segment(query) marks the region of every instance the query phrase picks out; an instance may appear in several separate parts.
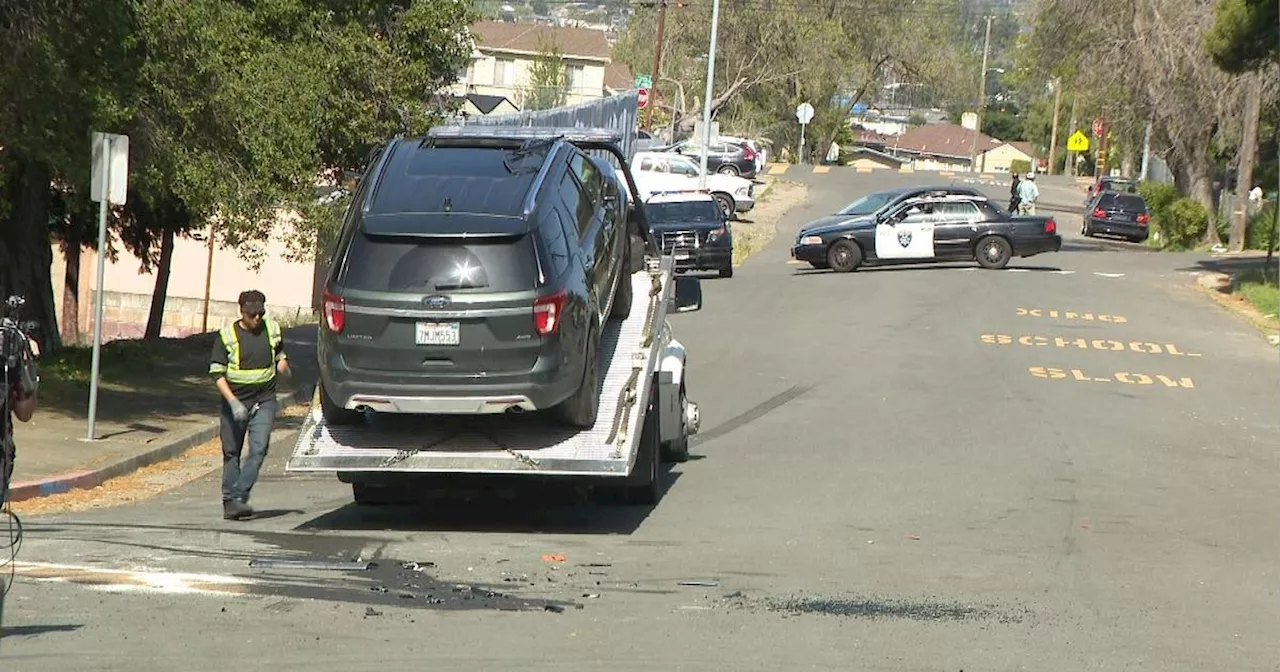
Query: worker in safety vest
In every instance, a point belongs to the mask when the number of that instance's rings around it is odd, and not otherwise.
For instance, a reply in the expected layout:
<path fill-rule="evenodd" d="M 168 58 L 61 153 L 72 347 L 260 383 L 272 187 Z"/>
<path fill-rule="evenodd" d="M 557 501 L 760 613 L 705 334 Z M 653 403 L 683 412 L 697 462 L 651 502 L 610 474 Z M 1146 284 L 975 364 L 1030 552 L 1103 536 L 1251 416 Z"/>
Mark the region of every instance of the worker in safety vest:
<path fill-rule="evenodd" d="M 289 370 L 279 324 L 265 314 L 265 295 L 255 289 L 239 294 L 240 319 L 220 330 L 213 346 L 209 371 L 222 397 L 220 431 L 223 455 L 222 494 L 224 519 L 237 520 L 252 516 L 253 510 L 247 502 L 269 448 L 270 436 L 277 411 L 277 374 L 287 374 Z M 240 463 L 247 434 L 249 448 L 247 457 Z"/>

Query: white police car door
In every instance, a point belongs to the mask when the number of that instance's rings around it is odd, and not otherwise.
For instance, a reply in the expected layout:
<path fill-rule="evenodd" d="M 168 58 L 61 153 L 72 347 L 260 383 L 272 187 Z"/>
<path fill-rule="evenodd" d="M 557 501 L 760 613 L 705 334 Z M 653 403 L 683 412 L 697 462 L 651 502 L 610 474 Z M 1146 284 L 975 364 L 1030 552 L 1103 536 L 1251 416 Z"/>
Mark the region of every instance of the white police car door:
<path fill-rule="evenodd" d="M 875 253 L 878 258 L 887 259 L 931 259 L 935 257 L 934 240 L 935 217 L 932 204 L 915 204 L 907 207 L 906 211 L 899 210 L 877 224 L 875 238 Z"/>

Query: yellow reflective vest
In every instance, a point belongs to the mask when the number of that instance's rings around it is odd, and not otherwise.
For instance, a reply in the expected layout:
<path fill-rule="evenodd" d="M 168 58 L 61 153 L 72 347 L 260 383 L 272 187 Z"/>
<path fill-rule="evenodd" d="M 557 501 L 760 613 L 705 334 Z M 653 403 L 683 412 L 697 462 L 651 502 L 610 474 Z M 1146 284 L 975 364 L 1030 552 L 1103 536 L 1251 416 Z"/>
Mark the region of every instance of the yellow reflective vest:
<path fill-rule="evenodd" d="M 272 362 L 267 368 L 251 369 L 244 369 L 239 366 L 240 344 L 234 322 L 223 327 L 219 332 L 220 337 L 227 350 L 227 365 L 210 364 L 210 374 L 221 374 L 233 385 L 252 385 L 270 382 L 276 376 L 276 364 L 281 358 L 282 334 L 279 324 L 269 317 L 265 316 L 263 318 L 272 355 Z"/>

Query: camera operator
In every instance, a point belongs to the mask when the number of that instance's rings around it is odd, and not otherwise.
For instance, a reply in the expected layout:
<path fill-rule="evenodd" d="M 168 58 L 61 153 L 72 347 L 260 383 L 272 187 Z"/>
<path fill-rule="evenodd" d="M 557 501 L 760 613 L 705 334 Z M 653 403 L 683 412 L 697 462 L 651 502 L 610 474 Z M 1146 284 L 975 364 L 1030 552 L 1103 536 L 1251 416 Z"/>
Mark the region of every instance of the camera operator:
<path fill-rule="evenodd" d="M 4 468 L 0 472 L 0 506 L 6 501 L 8 489 L 14 467 L 15 449 L 13 438 L 13 418 L 23 422 L 29 422 L 37 409 L 36 391 L 24 389 L 23 376 L 9 374 L 4 377 L 9 387 L 2 392 L 5 396 L 4 412 L 0 416 L 0 442 L 3 452 L 0 461 Z M 34 338 L 29 341 L 33 356 L 38 356 L 38 346 Z"/>

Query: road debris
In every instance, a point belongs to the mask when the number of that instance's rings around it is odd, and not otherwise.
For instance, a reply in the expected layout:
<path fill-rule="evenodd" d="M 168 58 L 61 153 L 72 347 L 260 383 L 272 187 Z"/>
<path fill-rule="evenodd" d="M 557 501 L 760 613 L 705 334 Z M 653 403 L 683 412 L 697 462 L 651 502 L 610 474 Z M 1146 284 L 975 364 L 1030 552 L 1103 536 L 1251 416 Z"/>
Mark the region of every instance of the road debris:
<path fill-rule="evenodd" d="M 358 561 L 346 562 L 280 559 L 274 558 L 255 558 L 250 559 L 249 565 L 251 568 L 276 569 L 304 569 L 328 571 L 366 571 L 372 568 L 375 563 Z"/>
<path fill-rule="evenodd" d="M 703 587 L 719 587 L 719 581 L 707 580 L 686 580 L 684 581 L 679 581 L 678 585 L 684 586 Z"/>
<path fill-rule="evenodd" d="M 544 562 L 551 563 L 562 563 L 566 561 L 566 557 L 564 555 L 554 554 L 545 554 L 541 556 L 541 557 Z"/>

